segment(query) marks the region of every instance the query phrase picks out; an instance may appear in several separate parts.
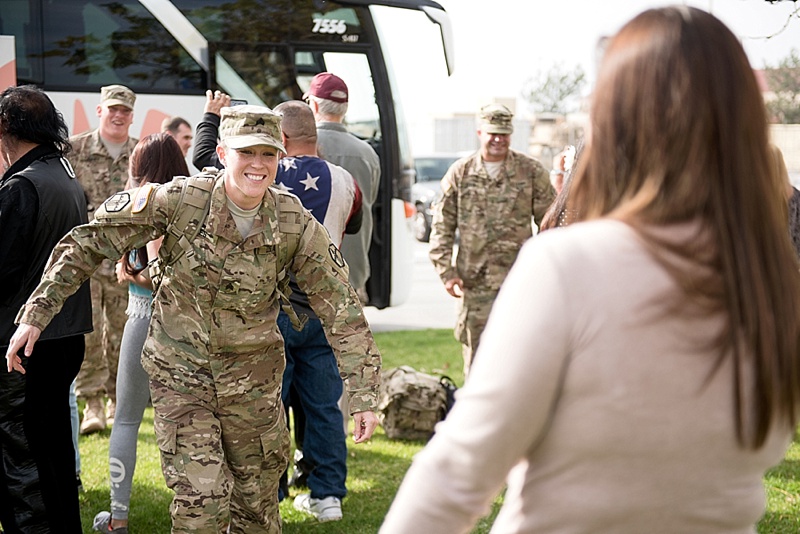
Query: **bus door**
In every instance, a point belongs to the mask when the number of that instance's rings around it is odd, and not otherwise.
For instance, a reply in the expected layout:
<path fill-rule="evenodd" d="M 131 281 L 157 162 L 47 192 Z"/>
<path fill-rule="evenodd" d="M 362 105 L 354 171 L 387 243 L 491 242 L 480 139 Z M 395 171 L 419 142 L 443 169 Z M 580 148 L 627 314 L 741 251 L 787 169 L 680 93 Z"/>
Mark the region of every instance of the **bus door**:
<path fill-rule="evenodd" d="M 376 201 L 372 206 L 374 225 L 369 255 L 372 274 L 367 283 L 369 304 L 381 308 L 400 303 L 410 288 L 408 277 L 413 253 L 403 200 L 398 199 L 400 158 L 398 152 L 398 137 L 391 94 L 385 75 L 381 84 L 381 62 L 370 57 L 375 47 L 348 46 L 343 48 L 259 43 L 209 42 L 209 87 L 218 87 L 235 98 L 245 100 L 249 103 L 273 107 L 286 100 L 300 100 L 316 74 L 327 71 L 337 74 L 348 84 L 349 98 L 346 126 L 350 132 L 370 144 L 379 156 L 381 164 L 381 180 Z"/>

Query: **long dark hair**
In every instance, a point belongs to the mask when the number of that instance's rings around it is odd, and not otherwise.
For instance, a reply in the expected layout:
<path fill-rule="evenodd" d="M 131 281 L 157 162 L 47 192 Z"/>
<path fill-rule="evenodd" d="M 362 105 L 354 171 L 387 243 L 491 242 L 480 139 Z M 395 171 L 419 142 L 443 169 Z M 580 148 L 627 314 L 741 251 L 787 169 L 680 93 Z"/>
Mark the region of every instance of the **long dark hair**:
<path fill-rule="evenodd" d="M 61 113 L 57 110 L 48 96 L 37 87 L 28 85 L 6 88 L 0 95 L 0 132 L 4 135 L 9 135 L 15 139 L 41 145 L 49 145 L 54 147 L 62 157 L 72 150 L 69 141 L 68 129 Z"/>
<path fill-rule="evenodd" d="M 582 220 L 604 216 L 621 219 L 633 227 L 683 290 L 683 300 L 699 306 L 707 313 L 724 313 L 727 325 L 714 341 L 720 355 L 714 373 L 727 358 L 733 358 L 734 414 L 739 444 L 756 449 L 763 445 L 773 423 L 795 423 L 800 395 L 800 273 L 788 235 L 785 185 L 772 170 L 764 103 L 746 54 L 735 35 L 713 16 L 695 8 L 671 7 L 646 11 L 629 22 L 609 42 L 598 75 L 591 112 L 591 130 L 571 189 L 569 204 Z M 700 239 L 676 243 L 657 228 L 680 223 L 698 223 Z M 745 380 L 745 368 L 752 369 L 752 381 Z"/>
<path fill-rule="evenodd" d="M 188 167 L 179 146 L 173 137 L 166 133 L 156 133 L 143 138 L 135 147 L 130 157 L 129 164 L 129 175 L 127 188 L 136 188 L 148 183 L 156 183 L 161 184 L 169 182 L 176 176 L 187 176 L 189 172 Z M 123 267 L 128 274 L 133 276 L 142 271 L 145 267 L 135 268 L 126 254 L 122 259 Z M 137 264 L 144 266 L 149 262 L 146 247 L 142 247 L 137 250 Z"/>

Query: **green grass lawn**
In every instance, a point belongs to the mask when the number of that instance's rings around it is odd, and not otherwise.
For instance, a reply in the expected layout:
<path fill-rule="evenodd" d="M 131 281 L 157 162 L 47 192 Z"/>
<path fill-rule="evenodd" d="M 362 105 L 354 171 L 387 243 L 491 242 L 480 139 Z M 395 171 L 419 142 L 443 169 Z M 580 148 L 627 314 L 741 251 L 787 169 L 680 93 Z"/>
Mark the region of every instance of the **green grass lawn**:
<path fill-rule="evenodd" d="M 414 454 L 421 450 L 423 444 L 388 440 L 379 428 L 372 440 L 367 444 L 355 445 L 348 439 L 348 495 L 343 504 L 344 520 L 320 525 L 313 518 L 292 509 L 291 498 L 280 504 L 285 533 L 376 533 Z M 135 474 L 130 516 L 131 531 L 136 534 L 169 532 L 170 524 L 168 511 L 172 493 L 164 486 L 153 432 L 152 409 L 147 409 L 139 436 L 137 469 Z M 453 339 L 451 330 L 427 330 L 423 331 L 378 333 L 375 337 L 383 355 L 385 369 L 405 364 L 429 373 L 448 375 L 459 384 L 463 383 L 460 345 Z M 796 438 L 784 462 L 766 475 L 768 510 L 758 529 L 759 533 L 794 534 L 800 531 L 800 438 Z M 90 532 L 92 519 L 99 510 L 108 510 L 108 438 L 111 431 L 107 431 L 80 439 L 85 492 L 80 496 L 84 532 Z M 474 533 L 487 533 L 502 501 L 500 496 L 494 502 L 492 513 L 475 527 Z"/>

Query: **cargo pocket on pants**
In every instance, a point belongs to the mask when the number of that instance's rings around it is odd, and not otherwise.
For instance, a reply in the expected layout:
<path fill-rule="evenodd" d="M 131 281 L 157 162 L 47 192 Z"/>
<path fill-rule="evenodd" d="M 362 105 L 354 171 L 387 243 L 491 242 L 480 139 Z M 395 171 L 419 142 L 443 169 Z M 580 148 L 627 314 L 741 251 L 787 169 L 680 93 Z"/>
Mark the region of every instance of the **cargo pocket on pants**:
<path fill-rule="evenodd" d="M 269 471 L 275 473 L 282 473 L 288 468 L 289 458 L 290 442 L 289 435 L 282 411 L 277 419 L 276 423 L 260 435 L 263 456 L 265 464 L 265 468 Z"/>
<path fill-rule="evenodd" d="M 176 486 L 184 476 L 184 463 L 182 454 L 178 454 L 177 441 L 177 435 L 178 423 L 163 418 L 156 414 L 154 416 L 154 427 L 157 445 L 160 451 L 162 460 L 162 470 L 167 486 L 172 489 L 176 489 Z"/>

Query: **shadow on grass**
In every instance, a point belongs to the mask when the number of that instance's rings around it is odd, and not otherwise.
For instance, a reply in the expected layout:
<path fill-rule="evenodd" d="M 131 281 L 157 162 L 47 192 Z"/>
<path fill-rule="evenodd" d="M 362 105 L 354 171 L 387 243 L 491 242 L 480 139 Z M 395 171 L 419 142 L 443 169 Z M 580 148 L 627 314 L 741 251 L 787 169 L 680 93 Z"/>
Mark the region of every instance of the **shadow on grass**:
<path fill-rule="evenodd" d="M 424 442 L 391 441 L 381 433 L 376 433 L 370 443 L 362 445 L 348 444 L 348 494 L 343 503 L 343 520 L 331 523 L 318 523 L 313 517 L 293 509 L 292 501 L 295 496 L 308 490 L 291 489 L 289 498 L 282 502 L 280 508 L 283 521 L 283 533 L 288 534 L 311 532 L 325 534 L 351 533 L 362 534 L 378 532 L 401 482 L 412 461 L 413 456 L 423 448 Z M 473 532 L 477 534 L 489 531 L 502 501 L 499 497 L 494 503 L 490 515 L 480 521 Z"/>
<path fill-rule="evenodd" d="M 307 532 L 332 533 L 376 533 L 380 526 L 401 481 L 411 462 L 411 454 L 398 457 L 392 451 L 401 447 L 410 448 L 408 441 L 400 445 L 376 434 L 370 443 L 359 445 L 348 444 L 348 494 L 343 503 L 343 520 L 331 523 L 319 523 L 311 516 L 293 509 L 292 501 L 295 496 L 308 490 L 291 488 L 289 498 L 282 502 L 280 508 L 283 519 L 283 532 L 287 534 Z M 422 444 L 413 447 L 414 453 L 421 449 Z"/>

